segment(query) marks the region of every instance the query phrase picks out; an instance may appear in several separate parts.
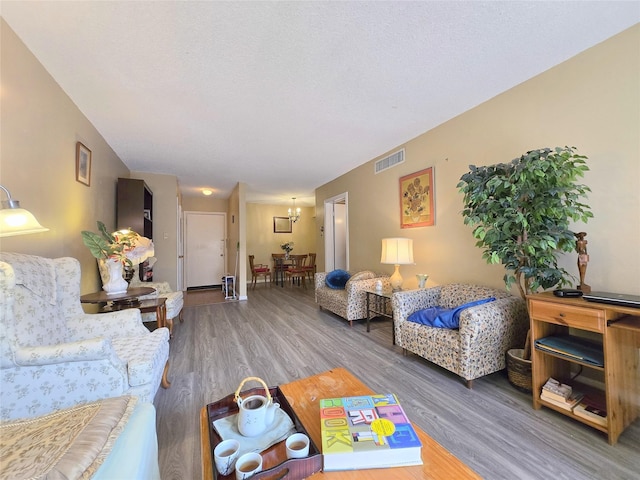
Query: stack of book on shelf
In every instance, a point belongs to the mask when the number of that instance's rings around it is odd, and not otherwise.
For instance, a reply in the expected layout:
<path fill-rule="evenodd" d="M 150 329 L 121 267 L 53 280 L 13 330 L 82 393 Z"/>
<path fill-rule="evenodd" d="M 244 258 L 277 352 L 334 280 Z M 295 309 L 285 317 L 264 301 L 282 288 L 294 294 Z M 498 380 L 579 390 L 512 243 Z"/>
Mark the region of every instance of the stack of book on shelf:
<path fill-rule="evenodd" d="M 574 390 L 571 386 L 561 383 L 553 378 L 549 378 L 543 387 L 540 396 L 541 399 L 547 402 L 569 411 L 572 411 L 577 404 L 582 400 L 583 394 Z"/>
<path fill-rule="evenodd" d="M 574 407 L 573 412 L 575 415 L 589 420 L 602 426 L 607 426 L 607 416 L 606 407 L 603 402 L 599 401 L 597 398 L 589 396 L 584 396 L 582 400 Z"/>
<path fill-rule="evenodd" d="M 324 399 L 320 400 L 323 471 L 349 470 L 405 466 L 422 464 L 421 451 L 421 442 L 394 394 L 384 394 Z"/>

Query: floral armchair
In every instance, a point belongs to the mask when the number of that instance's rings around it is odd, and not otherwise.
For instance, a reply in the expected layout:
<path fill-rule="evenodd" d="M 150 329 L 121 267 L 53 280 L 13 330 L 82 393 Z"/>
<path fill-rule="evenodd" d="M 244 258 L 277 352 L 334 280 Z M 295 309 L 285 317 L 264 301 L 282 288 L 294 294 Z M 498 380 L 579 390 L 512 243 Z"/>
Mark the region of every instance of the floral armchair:
<path fill-rule="evenodd" d="M 173 323 L 175 318 L 178 318 L 181 324 L 183 320 L 182 310 L 184 305 L 183 291 L 172 291 L 168 282 L 141 282 L 139 275 L 139 265 L 133 266 L 133 277 L 130 283 L 130 287 L 147 287 L 154 288 L 156 292 L 141 298 L 147 298 L 166 297 L 166 321 L 171 335 L 173 331 Z M 142 318 L 143 322 L 149 322 L 156 321 L 156 313 L 143 313 Z"/>
<path fill-rule="evenodd" d="M 526 305 L 523 300 L 504 291 L 482 286 L 461 284 L 449 284 L 426 289 L 395 292 L 392 298 L 396 340 L 396 344 L 462 377 L 471 389 L 473 379 L 504 369 L 506 350 L 524 345 L 529 323 Z M 437 306 L 448 308 L 455 308 L 467 303 L 489 298 L 493 297 L 497 300 L 462 310 L 459 319 L 459 329 L 438 328 L 408 321 L 408 316 L 419 310 Z"/>
<path fill-rule="evenodd" d="M 134 309 L 102 314 L 84 314 L 80 302 L 80 263 L 72 258 L 53 259 L 14 253 L 0 253 L 0 421 L 37 416 L 56 410 L 100 399 L 124 395 L 134 395 L 144 402 L 152 402 L 161 383 L 166 389 L 169 385 L 167 378 L 169 347 L 169 331 L 164 327 L 151 332 L 142 324 L 139 310 Z"/>
<path fill-rule="evenodd" d="M 320 308 L 323 308 L 336 314 L 348 321 L 352 325 L 353 320 L 358 320 L 366 318 L 367 314 L 366 305 L 366 290 L 375 289 L 377 281 L 380 280 L 383 285 L 383 289 L 390 290 L 391 288 L 388 274 L 379 274 L 369 271 L 362 271 L 352 275 L 347 282 L 344 289 L 334 289 L 327 286 L 326 279 L 328 272 L 319 272 L 314 275 L 315 291 L 315 299 Z"/>

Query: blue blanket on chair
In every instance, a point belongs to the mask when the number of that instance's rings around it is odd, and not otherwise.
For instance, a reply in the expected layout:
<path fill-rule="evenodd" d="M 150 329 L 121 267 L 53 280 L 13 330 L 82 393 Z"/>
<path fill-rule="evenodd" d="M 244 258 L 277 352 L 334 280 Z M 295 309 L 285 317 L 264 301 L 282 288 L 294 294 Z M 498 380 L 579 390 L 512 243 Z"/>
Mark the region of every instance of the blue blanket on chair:
<path fill-rule="evenodd" d="M 459 318 L 462 311 L 468 308 L 494 301 L 495 296 L 467 303 L 451 309 L 436 306 L 414 312 L 406 320 L 433 327 L 455 329 L 459 328 Z"/>

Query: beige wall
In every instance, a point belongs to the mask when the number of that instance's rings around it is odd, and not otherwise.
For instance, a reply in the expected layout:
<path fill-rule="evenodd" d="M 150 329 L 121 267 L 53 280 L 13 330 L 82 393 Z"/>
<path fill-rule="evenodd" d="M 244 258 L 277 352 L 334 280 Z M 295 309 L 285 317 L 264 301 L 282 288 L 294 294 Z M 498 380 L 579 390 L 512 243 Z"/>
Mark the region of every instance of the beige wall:
<path fill-rule="evenodd" d="M 640 27 L 635 27 L 609 40 L 406 143 L 406 163 L 375 176 L 371 161 L 316 190 L 316 224 L 309 241 L 295 238 L 298 229 L 294 226 L 295 251 L 318 251 L 318 265 L 324 265 L 322 226 L 324 199 L 349 191 L 350 268 L 392 271 L 392 266 L 379 265 L 380 239 L 387 236 L 408 236 L 414 239 L 416 266 L 402 266 L 407 288 L 415 285 L 414 273 L 430 273 L 429 284 L 464 280 L 502 286 L 503 268 L 486 265 L 461 217 L 462 199 L 455 186 L 469 164 L 486 164 L 508 161 L 532 148 L 570 144 L 589 157 L 590 171 L 584 180 L 593 190 L 589 200 L 596 217 L 585 226 L 575 226 L 588 232 L 590 260 L 586 281 L 595 288 L 639 294 L 640 254 L 633 244 L 640 236 L 640 196 L 636 193 L 640 179 L 640 90 Z M 47 233 L 0 239 L 0 249 L 54 257 L 66 255 L 80 259 L 83 271 L 82 290 L 84 294 L 100 287 L 96 264 L 79 237 L 82 229 L 94 230 L 98 219 L 115 228 L 115 195 L 117 178 L 130 176 L 128 168 L 1 18 L 0 182 L 51 231 Z M 403 230 L 399 228 L 398 177 L 430 166 L 435 166 L 436 206 L 436 226 Z M 183 198 L 183 211 L 227 211 L 229 221 L 237 212 L 237 226 L 229 225 L 230 246 L 241 241 L 239 273 L 245 276 L 247 251 L 251 250 L 254 234 L 248 206 L 245 214 L 243 187 L 239 185 L 230 200 Z M 90 188 L 75 181 L 75 142 L 80 141 L 93 151 Z M 170 230 L 171 215 L 166 215 L 166 225 L 153 227 L 163 259 L 173 249 L 175 230 Z M 165 180 L 173 184 L 163 199 L 174 198 L 173 180 L 144 173 L 135 173 L 149 182 L 156 198 Z M 565 254 L 560 263 L 572 273 L 576 273 L 575 256 Z M 157 278 L 166 275 L 173 278 L 171 267 L 156 269 Z M 264 253 L 255 252 L 257 258 L 279 247 L 278 241 Z M 301 222 L 313 219 L 313 209 L 307 216 L 305 209 Z M 164 231 L 170 235 L 165 244 Z"/>
<path fill-rule="evenodd" d="M 293 254 L 304 254 L 317 251 L 315 237 L 315 209 L 311 207 L 301 207 L 301 217 L 292 227 L 292 233 L 273 233 L 273 216 L 287 217 L 289 206 L 248 203 L 246 207 L 247 215 L 247 255 L 254 255 L 256 263 L 272 265 L 271 258 L 272 253 L 284 253 L 280 246 L 284 243 L 290 241 L 294 242 Z M 249 281 L 252 280 L 247 256 L 247 273 Z"/>
<path fill-rule="evenodd" d="M 0 250 L 40 255 L 49 257 L 70 256 L 80 259 L 82 267 L 82 294 L 97 290 L 101 286 L 96 262 L 82 242 L 80 233 L 83 229 L 96 231 L 96 220 L 102 220 L 108 228 L 115 228 L 115 201 L 117 177 L 129 177 L 129 170 L 98 132 L 4 21 L 0 19 L 1 50 L 0 59 L 1 106 L 0 111 L 0 184 L 9 189 L 13 197 L 21 201 L 21 206 L 31 211 L 42 224 L 51 230 L 44 233 L 0 239 Z M 78 140 L 92 151 L 91 181 L 89 188 L 75 180 L 75 149 Z"/>
<path fill-rule="evenodd" d="M 323 225 L 323 200 L 343 192 L 349 193 L 350 265 L 352 269 L 369 268 L 393 273 L 393 266 L 379 264 L 381 238 L 388 236 L 404 236 L 414 239 L 416 266 L 401 266 L 406 288 L 416 288 L 415 273 L 430 274 L 428 285 L 459 281 L 472 282 L 504 287 L 502 266 L 489 266 L 481 259 L 482 251 L 474 245 L 470 228 L 462 225 L 462 197 L 455 186 L 470 164 L 484 165 L 509 161 L 531 149 L 569 145 L 577 147 L 579 153 L 587 156 L 590 169 L 583 181 L 593 189 L 587 202 L 591 205 L 595 218 L 587 223 L 573 226 L 575 231 L 586 231 L 590 258 L 585 281 L 595 289 L 640 294 L 640 250 L 635 245 L 640 237 L 640 89 L 640 26 L 636 26 L 522 84 L 382 155 L 395 151 L 399 147 L 406 147 L 406 162 L 377 175 L 373 174 L 373 160 L 316 189 L 317 225 Z M 435 166 L 436 224 L 432 227 L 404 229 L 399 228 L 399 177 L 431 166 Z M 560 264 L 570 273 L 577 276 L 576 255 L 561 255 Z M 323 242 L 317 233 L 319 255 L 318 265 L 324 265 Z"/>
<path fill-rule="evenodd" d="M 143 179 L 153 193 L 153 238 L 155 253 L 157 261 L 153 268 L 154 281 L 168 281 L 173 291 L 177 289 L 178 273 L 177 257 L 178 253 L 178 182 L 176 176 L 143 172 L 131 172 L 131 178 Z"/>
<path fill-rule="evenodd" d="M 229 199 L 221 199 L 209 197 L 196 197 L 182 196 L 182 207 L 183 211 L 214 212 L 228 212 Z"/>
<path fill-rule="evenodd" d="M 227 235 L 228 239 L 227 248 L 229 265 L 227 270 L 235 272 L 236 255 L 237 257 L 238 268 L 236 278 L 236 293 L 240 299 L 246 299 L 247 295 L 246 284 L 246 230 L 247 226 L 246 205 L 246 184 L 242 183 L 238 183 L 230 195 L 227 219 Z"/>

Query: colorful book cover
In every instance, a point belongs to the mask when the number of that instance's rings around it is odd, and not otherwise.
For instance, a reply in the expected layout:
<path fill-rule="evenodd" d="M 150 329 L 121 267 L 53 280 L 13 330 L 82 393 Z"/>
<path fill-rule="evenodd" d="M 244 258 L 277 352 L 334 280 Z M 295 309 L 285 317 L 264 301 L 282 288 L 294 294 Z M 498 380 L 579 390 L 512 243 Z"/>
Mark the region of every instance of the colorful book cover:
<path fill-rule="evenodd" d="M 421 465 L 421 443 L 416 432 L 410 423 L 396 396 L 392 393 L 371 395 L 325 399 L 320 401 L 322 448 L 325 471 L 391 467 L 398 466 Z"/>

